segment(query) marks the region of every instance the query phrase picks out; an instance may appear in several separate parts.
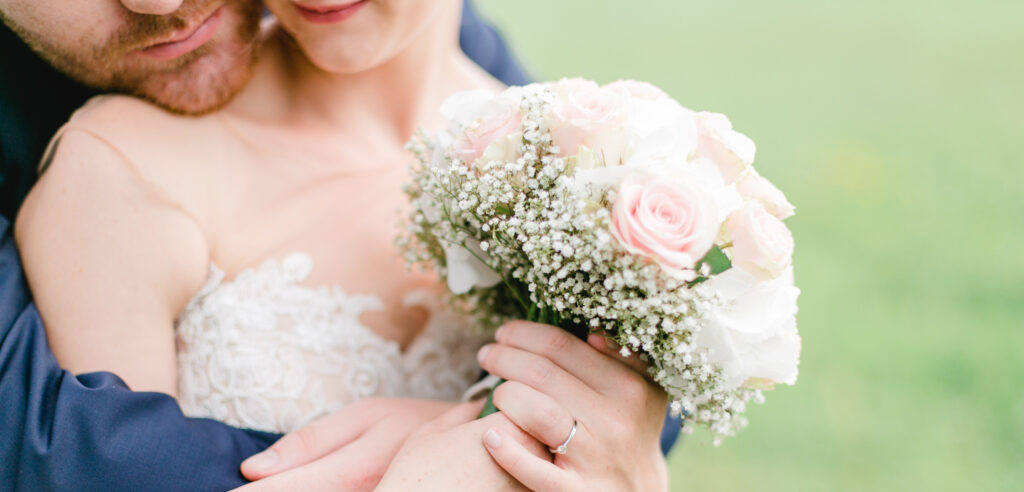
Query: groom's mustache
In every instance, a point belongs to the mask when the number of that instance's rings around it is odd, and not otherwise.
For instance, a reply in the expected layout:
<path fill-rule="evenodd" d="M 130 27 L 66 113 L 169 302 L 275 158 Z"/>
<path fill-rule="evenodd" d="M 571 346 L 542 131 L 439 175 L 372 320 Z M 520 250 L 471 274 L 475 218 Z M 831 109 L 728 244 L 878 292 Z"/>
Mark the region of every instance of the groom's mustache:
<path fill-rule="evenodd" d="M 225 0 L 185 0 L 179 9 L 169 15 L 146 15 L 127 12 L 124 27 L 111 37 L 112 41 L 104 47 L 104 51 L 123 54 L 153 46 L 165 42 L 171 41 L 175 34 L 186 29 L 193 30 L 197 28 L 219 8 L 227 3 Z"/>

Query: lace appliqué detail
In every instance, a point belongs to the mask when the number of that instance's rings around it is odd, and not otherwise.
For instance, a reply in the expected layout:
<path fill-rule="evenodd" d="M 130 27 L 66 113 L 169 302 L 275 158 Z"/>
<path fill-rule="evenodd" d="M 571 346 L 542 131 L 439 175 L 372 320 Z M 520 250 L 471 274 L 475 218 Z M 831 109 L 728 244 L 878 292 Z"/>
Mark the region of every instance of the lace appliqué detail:
<path fill-rule="evenodd" d="M 428 293 L 415 292 L 406 297 L 406 304 L 422 306 L 432 312 L 428 324 L 403 354 L 396 342 L 382 338 L 358 321 L 361 313 L 382 310 L 382 303 L 375 296 L 347 294 L 337 287 L 310 288 L 298 285 L 309 276 L 314 262 L 307 253 L 294 253 L 279 261 L 267 261 L 258 268 L 243 271 L 233 280 L 224 282 L 225 273 L 211 263 L 209 279 L 179 316 L 176 327 L 180 405 L 187 416 L 212 418 L 235 426 L 277 432 L 288 432 L 365 397 L 414 397 L 456 401 L 480 373 L 474 355 L 485 340 L 468 327 L 465 321 L 446 310 Z"/>

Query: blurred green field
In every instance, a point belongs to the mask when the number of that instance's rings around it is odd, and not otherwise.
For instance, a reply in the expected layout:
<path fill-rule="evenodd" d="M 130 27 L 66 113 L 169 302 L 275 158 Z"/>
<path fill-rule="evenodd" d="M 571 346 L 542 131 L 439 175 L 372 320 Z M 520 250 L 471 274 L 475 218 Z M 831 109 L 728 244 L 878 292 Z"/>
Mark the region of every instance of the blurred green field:
<path fill-rule="evenodd" d="M 743 1 L 476 0 L 480 8 L 500 26 L 538 80 L 577 75 L 603 81 L 629 77 L 654 82 L 691 108 L 722 112 L 758 143 L 758 169 L 786 192 L 799 211 L 789 223 L 797 239 L 797 283 L 803 290 L 799 320 L 804 343 L 800 382 L 768 393 L 768 403 L 750 410 L 751 427 L 717 449 L 698 431 L 669 456 L 673 490 L 819 491 L 824 490 L 1024 490 L 1024 184 L 1024 1 L 813 0 Z"/>

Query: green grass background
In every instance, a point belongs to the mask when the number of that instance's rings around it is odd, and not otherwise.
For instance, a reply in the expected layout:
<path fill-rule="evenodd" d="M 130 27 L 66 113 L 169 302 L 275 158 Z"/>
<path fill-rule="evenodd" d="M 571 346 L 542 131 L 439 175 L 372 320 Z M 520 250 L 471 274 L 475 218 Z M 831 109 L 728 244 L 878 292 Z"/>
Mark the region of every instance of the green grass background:
<path fill-rule="evenodd" d="M 758 144 L 757 168 L 786 192 L 799 211 L 789 222 L 797 240 L 797 282 L 803 290 L 799 320 L 804 344 L 799 384 L 768 393 L 768 403 L 749 410 L 750 427 L 717 449 L 701 431 L 686 439 L 670 456 L 672 490 L 802 491 L 809 490 L 1024 490 L 1024 178 L 1024 1 L 968 1 L 690 0 L 477 0 L 478 6 L 499 25 L 537 79 L 579 76 L 605 81 L 630 77 L 656 83 L 688 107 L 722 112 Z"/>

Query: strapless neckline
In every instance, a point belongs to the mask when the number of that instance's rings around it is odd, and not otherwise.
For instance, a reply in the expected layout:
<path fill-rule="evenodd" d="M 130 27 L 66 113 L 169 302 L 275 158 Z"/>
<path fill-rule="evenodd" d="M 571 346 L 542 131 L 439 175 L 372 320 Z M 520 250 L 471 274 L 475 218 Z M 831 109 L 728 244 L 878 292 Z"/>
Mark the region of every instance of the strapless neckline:
<path fill-rule="evenodd" d="M 224 269 L 214 262 L 210 262 L 206 281 L 189 302 L 188 306 L 217 289 L 236 289 L 238 284 L 260 285 L 264 288 L 272 288 L 287 285 L 293 294 L 304 292 L 311 299 L 318 299 L 322 302 L 335 304 L 346 307 L 346 311 L 358 312 L 351 326 L 383 344 L 392 346 L 400 350 L 400 345 L 397 341 L 385 338 L 359 320 L 359 316 L 363 313 L 383 310 L 383 303 L 377 296 L 370 294 L 349 294 L 338 285 L 319 286 L 315 287 L 300 285 L 311 275 L 314 263 L 311 255 L 302 251 L 295 251 L 278 258 L 272 258 L 262 261 L 260 265 L 244 268 L 229 279 Z M 420 304 L 415 302 L 423 293 L 414 290 L 405 300 L 407 304 Z"/>
<path fill-rule="evenodd" d="M 383 309 L 377 296 L 347 293 L 339 287 L 308 287 L 300 284 L 312 273 L 313 259 L 305 252 L 296 252 L 243 270 L 228 281 L 223 270 L 211 262 L 208 280 L 194 296 L 178 318 L 175 328 L 178 355 L 179 399 L 186 415 L 214 418 L 233 425 L 285 433 L 362 398 L 374 396 L 415 397 L 456 401 L 480 373 L 474 355 L 485 339 L 460 318 L 443 308 L 441 301 L 426 291 L 415 291 L 406 296 L 405 304 L 425 307 L 432 313 L 426 327 L 403 353 L 398 342 L 382 337 L 359 320 L 361 313 Z"/>

